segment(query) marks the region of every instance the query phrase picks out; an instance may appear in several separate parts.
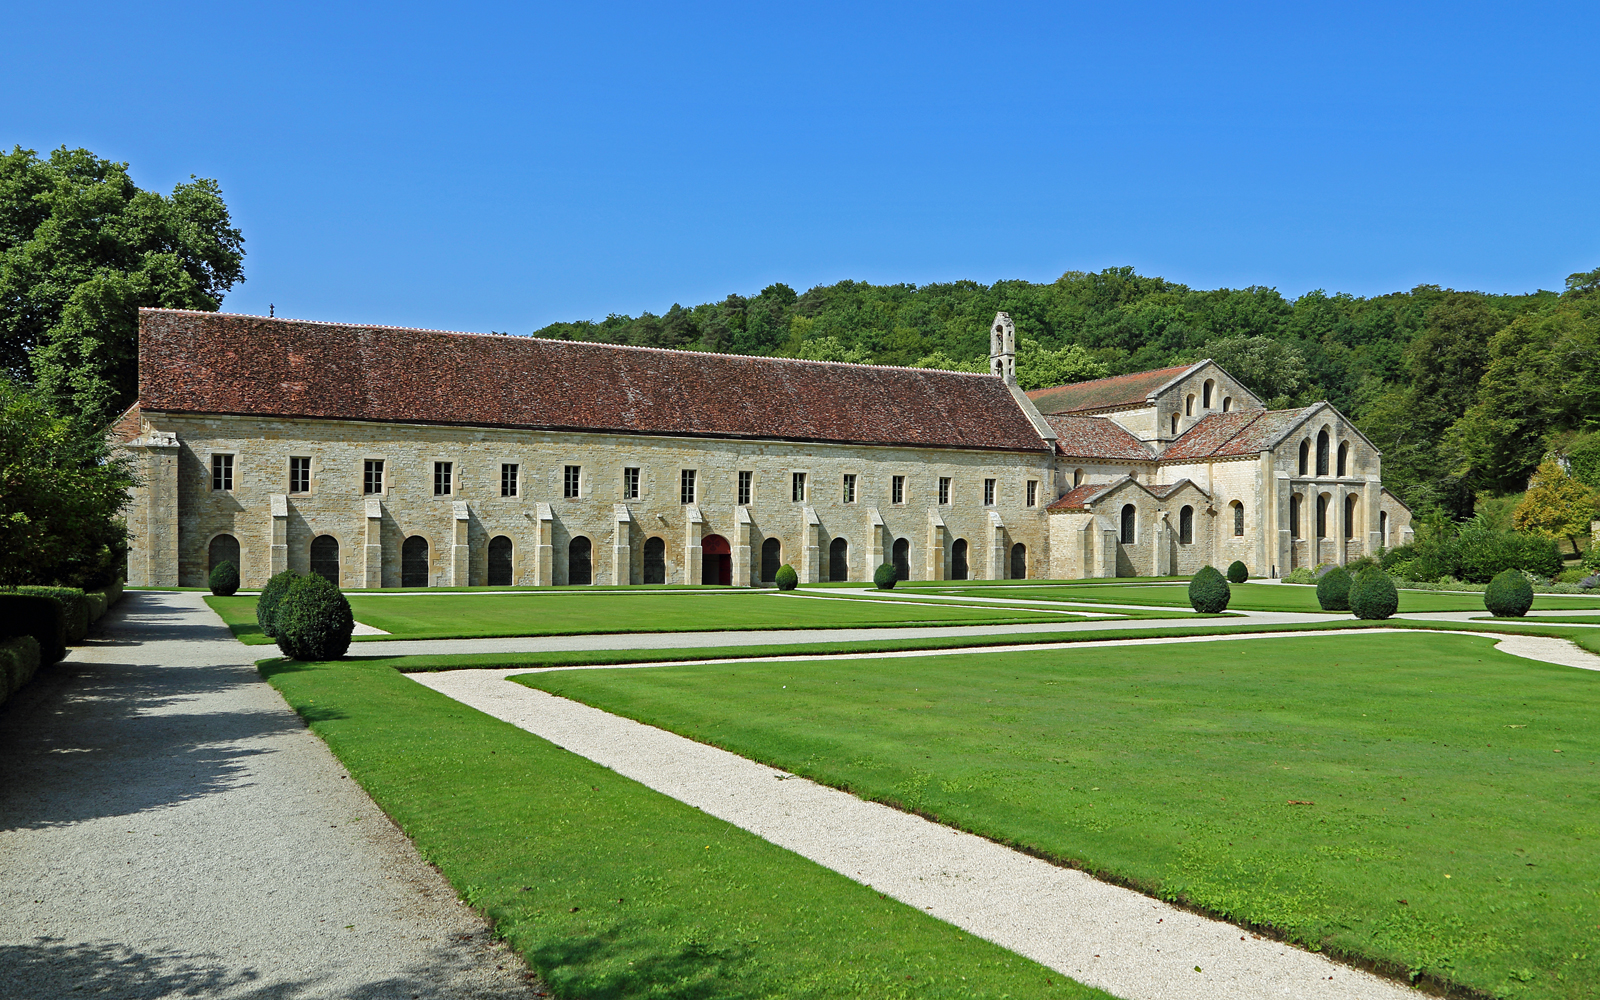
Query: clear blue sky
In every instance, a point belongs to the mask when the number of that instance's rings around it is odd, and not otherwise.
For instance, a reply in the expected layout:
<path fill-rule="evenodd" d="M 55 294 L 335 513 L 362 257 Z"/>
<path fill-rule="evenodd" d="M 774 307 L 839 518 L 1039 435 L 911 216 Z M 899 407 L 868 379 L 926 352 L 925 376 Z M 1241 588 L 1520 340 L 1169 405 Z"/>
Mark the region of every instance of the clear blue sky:
<path fill-rule="evenodd" d="M 139 185 L 164 190 L 191 174 L 217 178 L 247 241 L 246 277 L 224 308 L 310 318 L 523 333 L 554 320 L 656 311 L 785 282 L 799 290 L 845 278 L 921 284 L 962 278 L 1052 280 L 1065 270 L 1127 265 L 1199 287 L 1271 285 L 1292 296 L 1314 288 L 1373 295 L 1426 283 L 1499 292 L 1561 287 L 1566 274 L 1600 265 L 1600 19 L 1593 4 L 1144 4 L 725 4 L 237 5 L 217 4 L 33 4 L 8 8 L 0 52 L 0 142 L 45 150 L 64 144 L 128 162 Z"/>

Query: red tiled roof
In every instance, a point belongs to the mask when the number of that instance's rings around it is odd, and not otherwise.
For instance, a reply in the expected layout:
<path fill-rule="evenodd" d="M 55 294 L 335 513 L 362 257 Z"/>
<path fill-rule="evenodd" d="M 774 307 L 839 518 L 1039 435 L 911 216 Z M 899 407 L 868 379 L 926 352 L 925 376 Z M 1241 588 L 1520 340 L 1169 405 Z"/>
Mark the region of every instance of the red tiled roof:
<path fill-rule="evenodd" d="M 998 376 L 676 351 L 527 338 L 336 324 L 187 311 L 142 309 L 140 313 L 139 405 L 147 412 L 182 412 L 963 448 L 1040 451 L 1048 447 Z"/>
<path fill-rule="evenodd" d="M 1168 447 L 1161 455 L 1162 462 L 1254 455 L 1269 448 L 1312 408 L 1274 411 L 1247 410 L 1208 414 Z"/>
<path fill-rule="evenodd" d="M 142 421 L 139 404 L 134 402 L 110 427 L 106 433 L 107 439 L 113 446 L 124 444 L 139 436 L 142 426 Z"/>
<path fill-rule="evenodd" d="M 1051 415 L 1044 418 L 1058 436 L 1056 447 L 1057 453 L 1064 456 L 1152 462 L 1154 457 L 1148 448 L 1132 434 L 1109 418 L 1065 415 Z"/>
<path fill-rule="evenodd" d="M 1115 481 L 1080 485 L 1067 492 L 1046 508 L 1047 512 L 1082 511 L 1093 497 L 1126 480 Z"/>
<path fill-rule="evenodd" d="M 1141 404 L 1150 394 L 1199 365 L 1186 365 L 1169 368 L 1130 374 L 1030 391 L 1026 394 L 1043 414 L 1058 414 Z"/>

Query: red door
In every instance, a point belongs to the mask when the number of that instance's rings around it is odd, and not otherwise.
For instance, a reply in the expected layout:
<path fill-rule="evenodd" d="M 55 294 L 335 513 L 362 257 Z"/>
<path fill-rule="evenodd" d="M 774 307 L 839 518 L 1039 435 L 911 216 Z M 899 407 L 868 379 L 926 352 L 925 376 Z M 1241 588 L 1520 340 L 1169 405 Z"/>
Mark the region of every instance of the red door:
<path fill-rule="evenodd" d="M 713 534 L 702 537 L 703 574 L 702 583 L 708 585 L 732 585 L 731 549 L 728 540 L 720 535 Z"/>

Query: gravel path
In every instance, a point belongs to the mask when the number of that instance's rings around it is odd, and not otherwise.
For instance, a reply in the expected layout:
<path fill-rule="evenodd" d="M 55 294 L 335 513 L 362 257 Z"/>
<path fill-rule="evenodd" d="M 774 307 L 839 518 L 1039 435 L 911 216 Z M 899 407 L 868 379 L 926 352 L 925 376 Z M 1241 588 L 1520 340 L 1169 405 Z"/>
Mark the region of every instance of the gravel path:
<path fill-rule="evenodd" d="M 253 998 L 257 1000 L 522 998 L 538 995 L 519 958 L 489 940 L 484 922 L 457 903 L 454 892 L 248 664 L 258 651 L 237 644 L 196 593 L 131 593 L 101 622 L 96 639 L 34 682 L 0 711 L 0 901 L 0 995 L 10 1000 L 53 1000 L 68 996 Z"/>

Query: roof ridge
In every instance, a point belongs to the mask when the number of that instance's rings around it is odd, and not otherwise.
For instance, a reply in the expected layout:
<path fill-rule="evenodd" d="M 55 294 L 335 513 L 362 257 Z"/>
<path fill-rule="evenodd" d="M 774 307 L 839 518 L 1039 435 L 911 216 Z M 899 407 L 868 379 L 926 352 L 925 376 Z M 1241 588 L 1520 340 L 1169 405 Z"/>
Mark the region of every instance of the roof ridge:
<path fill-rule="evenodd" d="M 1177 371 L 1186 370 L 1195 366 L 1191 364 L 1131 372 L 1083 381 L 1066 383 L 1056 386 L 1046 386 L 1028 392 L 1041 392 L 1059 388 L 1087 386 L 1097 383 L 1110 381 L 1140 375 L 1149 375 L 1169 371 Z"/>

